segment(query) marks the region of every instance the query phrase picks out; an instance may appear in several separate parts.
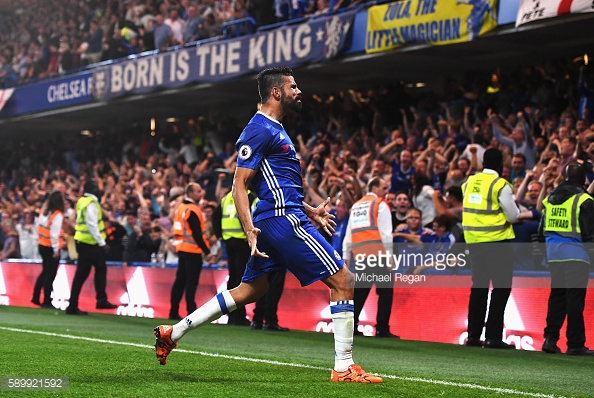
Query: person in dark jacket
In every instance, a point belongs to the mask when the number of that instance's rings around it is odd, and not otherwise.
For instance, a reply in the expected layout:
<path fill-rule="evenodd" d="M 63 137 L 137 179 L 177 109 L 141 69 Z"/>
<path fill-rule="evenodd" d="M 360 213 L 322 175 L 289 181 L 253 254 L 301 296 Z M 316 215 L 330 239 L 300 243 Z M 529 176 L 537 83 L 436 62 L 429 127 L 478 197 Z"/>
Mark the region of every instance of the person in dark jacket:
<path fill-rule="evenodd" d="M 563 322 L 567 316 L 566 336 L 568 348 L 565 355 L 593 356 L 594 351 L 585 347 L 585 329 L 583 313 L 585 304 L 586 289 L 588 283 L 590 258 L 587 245 L 594 241 L 594 200 L 585 191 L 583 187 L 586 180 L 585 169 L 581 164 L 574 162 L 566 166 L 564 173 L 565 180 L 556 188 L 552 190 L 543 202 L 544 209 L 539 227 L 539 235 L 545 237 L 547 260 L 551 275 L 551 290 L 548 302 L 548 307 L 542 351 L 553 354 L 562 352 L 557 345 Z"/>
<path fill-rule="evenodd" d="M 149 214 L 145 213 L 141 215 L 141 226 L 133 225 L 133 232 L 129 235 L 123 255 L 123 265 L 126 266 L 131 262 L 151 262 L 151 253 L 158 253 L 161 242 L 161 231 L 160 227 L 154 227 Z"/>

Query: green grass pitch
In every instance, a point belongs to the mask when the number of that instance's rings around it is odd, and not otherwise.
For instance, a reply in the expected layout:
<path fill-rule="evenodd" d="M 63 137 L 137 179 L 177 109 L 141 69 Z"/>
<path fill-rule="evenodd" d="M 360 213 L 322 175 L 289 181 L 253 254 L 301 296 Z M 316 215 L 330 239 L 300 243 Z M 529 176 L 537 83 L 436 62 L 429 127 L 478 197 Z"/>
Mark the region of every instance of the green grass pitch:
<path fill-rule="evenodd" d="M 154 341 L 152 328 L 167 321 L 93 314 L 84 317 L 68 316 L 59 311 L 13 307 L 0 307 L 0 359 L 1 397 L 41 396 L 122 397 L 335 397 L 501 397 L 509 396 L 542 397 L 579 397 L 594 396 L 594 359 L 521 351 L 498 351 L 444 344 L 356 337 L 354 344 L 354 359 L 369 372 L 382 375 L 385 383 L 369 385 L 330 382 L 330 370 L 333 364 L 333 338 L 331 334 L 295 331 L 287 333 L 253 331 L 246 328 L 222 325 L 209 325 L 190 332 L 170 356 L 167 366 L 159 366 L 152 348 Z M 6 377 L 68 377 L 68 389 L 40 391 L 8 389 Z"/>

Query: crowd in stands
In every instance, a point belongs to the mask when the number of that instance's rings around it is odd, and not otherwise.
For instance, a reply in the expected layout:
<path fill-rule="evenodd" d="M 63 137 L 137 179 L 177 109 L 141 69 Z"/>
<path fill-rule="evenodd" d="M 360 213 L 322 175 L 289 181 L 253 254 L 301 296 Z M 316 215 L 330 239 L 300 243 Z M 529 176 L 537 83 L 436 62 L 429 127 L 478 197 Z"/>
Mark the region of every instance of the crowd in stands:
<path fill-rule="evenodd" d="M 283 121 L 301 159 L 305 200 L 315 206 L 328 196 L 339 223 L 335 237 L 328 237 L 340 254 L 350 206 L 364 194 L 366 181 L 373 176 L 380 176 L 390 183 L 390 192 L 386 198 L 392 212 L 395 242 L 411 234 L 432 234 L 451 243 L 463 239 L 460 227 L 462 193 L 461 186 L 468 176 L 482 169 L 482 155 L 487 148 L 500 148 L 506 157 L 503 177 L 513 184 L 515 198 L 521 209 L 521 221 L 514 226 L 519 243 L 534 240 L 542 208 L 541 201 L 558 182 L 565 165 L 576 160 L 585 164 L 590 182 L 594 182 L 594 113 L 587 107 L 580 106 L 589 73 L 567 59 L 557 59 L 544 64 L 486 76 L 482 73 L 467 74 L 463 79 L 448 81 L 440 91 L 410 90 L 398 83 L 361 90 L 350 89 L 330 94 L 304 93 L 304 108 L 301 114 Z M 35 220 L 46 194 L 53 189 L 63 190 L 66 201 L 67 214 L 74 223 L 73 209 L 86 179 L 96 179 L 103 194 L 100 199 L 107 221 L 109 260 L 129 263 L 150 261 L 152 253 L 161 253 L 167 263 L 176 263 L 171 232 L 172 211 L 183 196 L 183 189 L 191 180 L 200 183 L 206 192 L 201 203 L 212 244 L 218 241 L 211 224 L 211 217 L 221 199 L 230 189 L 237 155 L 234 144 L 247 120 L 236 121 L 219 111 L 189 119 L 159 126 L 156 137 L 136 126 L 118 133 L 97 131 L 90 135 L 58 136 L 42 140 L 6 141 L 0 150 L 0 193 L 2 258 L 37 258 Z M 212 249 L 209 263 L 220 263 L 221 255 Z M 538 269 L 538 264 L 527 262 L 516 268 Z M 406 220 L 412 207 L 416 216 Z"/>
<path fill-rule="evenodd" d="M 254 19 L 257 27 L 334 11 L 358 4 L 360 0 L 316 0 L 187 0 L 21 0 L 12 2 L 11 7 L 0 10 L 0 88 L 10 87 L 37 79 L 51 77 L 102 61 L 116 59 L 153 50 L 162 50 L 215 37 L 222 37 L 224 23 L 249 17 Z M 242 29 L 243 33 L 249 32 L 246 26 L 241 26 L 229 29 Z"/>

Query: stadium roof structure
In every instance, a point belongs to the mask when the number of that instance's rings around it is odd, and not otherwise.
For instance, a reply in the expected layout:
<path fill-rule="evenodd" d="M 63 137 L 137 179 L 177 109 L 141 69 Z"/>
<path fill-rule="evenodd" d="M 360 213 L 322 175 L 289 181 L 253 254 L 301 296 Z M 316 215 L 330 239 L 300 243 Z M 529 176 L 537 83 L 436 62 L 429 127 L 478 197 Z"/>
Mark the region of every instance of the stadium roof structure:
<path fill-rule="evenodd" d="M 296 69 L 296 79 L 300 89 L 306 94 L 329 93 L 352 88 L 363 88 L 393 82 L 409 82 L 434 81 L 444 77 L 457 77 L 468 71 L 493 71 L 497 68 L 529 65 L 559 57 L 576 57 L 594 50 L 594 13 L 555 18 L 523 25 L 517 29 L 512 25 L 505 25 L 471 42 L 443 46 L 413 45 L 379 54 L 354 54 L 325 63 L 304 66 Z M 140 120 L 163 119 L 170 117 L 195 117 L 210 109 L 224 110 L 234 116 L 247 121 L 255 109 L 259 99 L 254 76 L 245 76 L 238 79 L 212 84 L 200 84 L 146 94 L 130 96 L 124 98 L 0 120 L 0 134 L 39 135 L 87 130 L 111 129 L 132 124 Z"/>

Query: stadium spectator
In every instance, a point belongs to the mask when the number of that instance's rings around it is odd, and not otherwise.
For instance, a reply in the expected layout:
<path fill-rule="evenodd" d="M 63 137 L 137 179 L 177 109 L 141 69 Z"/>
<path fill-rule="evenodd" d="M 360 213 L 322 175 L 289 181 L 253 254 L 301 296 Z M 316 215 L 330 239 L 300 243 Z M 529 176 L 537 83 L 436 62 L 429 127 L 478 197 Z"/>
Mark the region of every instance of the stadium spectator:
<path fill-rule="evenodd" d="M 5 261 L 8 259 L 21 258 L 20 246 L 19 241 L 19 235 L 15 228 L 15 224 L 14 220 L 10 219 L 5 220 L 3 219 L 1 223 L 1 228 L 5 238 L 3 248 L 2 247 L 1 260 Z"/>
<path fill-rule="evenodd" d="M 153 27 L 154 43 L 155 49 L 161 51 L 165 51 L 169 46 L 173 45 L 174 41 L 173 32 L 170 26 L 166 24 L 163 15 L 159 14 L 156 17 L 154 26 Z"/>
<path fill-rule="evenodd" d="M 201 35 L 201 28 L 203 21 L 201 17 L 198 13 L 196 6 L 190 5 L 187 9 L 187 13 L 188 17 L 186 21 L 185 21 L 182 39 L 182 44 L 193 42 L 202 39 Z"/>
<path fill-rule="evenodd" d="M 399 155 L 399 159 L 397 162 L 396 157 L 391 162 L 392 171 L 390 192 L 395 192 L 402 191 L 410 194 L 412 188 L 411 179 L 416 169 L 412 165 L 412 153 L 408 150 L 402 150 Z"/>
<path fill-rule="evenodd" d="M 97 20 L 94 19 L 89 22 L 89 29 L 88 33 L 79 47 L 75 51 L 80 54 L 83 64 L 86 65 L 96 63 L 100 61 L 102 52 L 103 30 L 100 28 Z"/>
<path fill-rule="evenodd" d="M 150 214 L 146 212 L 142 212 L 140 219 L 140 226 L 136 225 L 133 226 L 133 231 L 128 237 L 122 260 L 122 265 L 126 266 L 131 262 L 144 262 L 146 263 L 151 261 L 151 254 L 157 254 L 161 245 L 161 227 L 159 223 L 155 224 L 151 221 Z"/>
<path fill-rule="evenodd" d="M 347 206 L 348 202 L 343 199 L 338 198 L 336 202 L 335 207 L 329 212 L 335 216 L 336 227 L 331 239 L 332 247 L 339 253 L 343 252 L 342 251 L 343 244 L 346 234 L 348 223 L 350 216 L 350 211 L 352 206 Z"/>
<path fill-rule="evenodd" d="M 568 164 L 576 161 L 577 139 L 573 136 L 567 136 L 561 140 L 561 145 L 560 143 L 559 150 L 560 160 L 557 168 L 557 172 L 560 176 L 563 173 Z"/>
<path fill-rule="evenodd" d="M 432 224 L 432 229 L 433 233 L 422 237 L 422 241 L 428 243 L 425 253 L 432 254 L 432 258 L 436 259 L 438 254 L 448 254 L 456 241 L 455 236 L 451 233 L 452 221 L 454 220 L 446 215 L 440 215 L 435 217 Z M 434 268 L 432 269 L 442 270 L 456 266 L 456 262 L 452 260 L 447 260 L 445 266 L 438 264 L 435 260 L 433 263 L 425 262 L 422 264 L 415 266 L 413 274 L 421 274 L 428 269 Z"/>
<path fill-rule="evenodd" d="M 123 257 L 125 246 L 123 242 L 128 239 L 126 229 L 116 220 L 108 216 L 104 216 L 103 221 L 104 219 L 106 234 L 106 244 L 108 248 L 106 251 L 106 261 L 116 261 L 120 262 L 123 261 Z"/>
<path fill-rule="evenodd" d="M 422 226 L 430 226 L 435 218 L 435 208 L 433 202 L 432 195 L 434 191 L 428 178 L 420 171 L 416 171 L 411 178 L 412 188 L 412 200 L 413 206 L 419 209 L 423 213 Z"/>
<path fill-rule="evenodd" d="M 517 178 L 525 179 L 526 175 L 526 157 L 521 153 L 517 153 L 512 156 L 511 171 L 511 180 L 513 181 Z"/>
<path fill-rule="evenodd" d="M 38 232 L 36 226 L 36 221 L 33 209 L 28 209 L 24 212 L 24 216 L 21 221 L 17 223 L 15 228 L 19 237 L 19 244 L 22 258 L 29 259 L 40 259 L 40 254 L 38 250 Z"/>
<path fill-rule="evenodd" d="M 591 71 L 587 71 L 587 65 L 582 65 L 579 70 L 578 88 L 581 94 L 579 104 L 579 118 L 587 120 L 588 124 L 590 125 L 594 124 L 594 73 Z"/>
<path fill-rule="evenodd" d="M 171 28 L 172 35 L 172 39 L 170 45 L 174 45 L 183 44 L 184 40 L 183 37 L 184 31 L 184 27 L 185 23 L 183 19 L 179 18 L 179 13 L 177 8 L 171 7 L 169 10 L 169 17 L 163 21 L 167 25 Z"/>
<path fill-rule="evenodd" d="M 422 213 L 419 209 L 412 207 L 407 212 L 406 224 L 401 226 L 392 233 L 393 243 L 401 243 L 410 242 L 415 243 L 426 242 L 425 236 L 433 234 L 433 231 L 429 228 L 424 227 L 422 224 Z"/>
<path fill-rule="evenodd" d="M 488 111 L 489 122 L 492 125 L 494 137 L 502 144 L 512 149 L 513 154 L 522 153 L 526 159 L 526 167 L 530 168 L 534 167 L 536 160 L 536 155 L 534 138 L 531 133 L 529 124 L 524 119 L 523 113 L 519 112 L 518 117 L 518 122 L 514 128 L 513 126 L 513 132 L 509 135 L 507 129 L 496 115 L 490 110 Z"/>
<path fill-rule="evenodd" d="M 231 2 L 228 0 L 217 0 L 216 5 L 214 9 L 215 13 L 215 17 L 218 23 L 223 24 L 229 22 L 234 19 L 234 15 L 233 11 L 231 7 Z"/>

